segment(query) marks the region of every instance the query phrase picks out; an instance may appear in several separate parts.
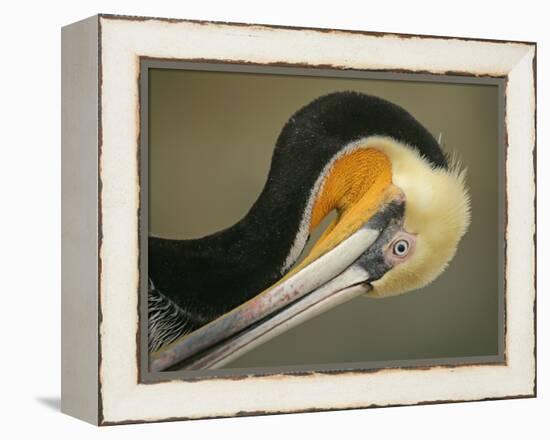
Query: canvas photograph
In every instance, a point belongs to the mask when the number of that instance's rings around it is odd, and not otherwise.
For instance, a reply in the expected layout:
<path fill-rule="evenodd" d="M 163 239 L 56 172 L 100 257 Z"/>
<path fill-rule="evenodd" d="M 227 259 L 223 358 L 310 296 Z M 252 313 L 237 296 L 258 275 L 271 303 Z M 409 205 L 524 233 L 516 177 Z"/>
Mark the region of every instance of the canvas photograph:
<path fill-rule="evenodd" d="M 248 371 L 300 371 L 503 362 L 502 254 L 503 250 L 502 194 L 502 82 L 494 79 L 452 79 L 436 81 L 428 76 L 344 75 L 329 71 L 312 75 L 310 70 L 255 68 L 223 70 L 220 66 L 142 60 L 141 87 L 142 160 L 148 188 L 142 195 L 147 227 L 142 236 L 146 281 L 142 275 L 142 345 L 152 377 L 222 370 L 232 375 Z"/>

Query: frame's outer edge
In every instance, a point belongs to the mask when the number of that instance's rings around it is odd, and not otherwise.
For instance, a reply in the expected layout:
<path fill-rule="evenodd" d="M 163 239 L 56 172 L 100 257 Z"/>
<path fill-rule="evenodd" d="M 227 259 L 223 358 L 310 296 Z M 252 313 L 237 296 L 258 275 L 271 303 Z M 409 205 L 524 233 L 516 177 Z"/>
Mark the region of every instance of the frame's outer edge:
<path fill-rule="evenodd" d="M 400 38 L 423 38 L 481 42 L 529 44 L 535 44 L 535 42 L 530 40 L 509 40 L 486 38 L 481 38 L 444 35 L 407 33 L 388 31 L 370 31 L 358 29 L 332 28 L 312 26 L 288 25 L 261 23 L 215 20 L 207 20 L 183 18 L 174 18 L 159 16 L 147 16 L 123 14 L 103 13 L 99 13 L 99 17 L 107 19 L 143 22 L 155 20 L 170 23 L 192 23 L 202 25 L 218 25 L 240 27 L 261 27 L 274 30 L 307 30 L 325 33 L 337 33 L 352 34 L 372 36 L 394 36 Z"/>
<path fill-rule="evenodd" d="M 94 16 L 63 28 L 61 34 L 62 56 L 62 218 L 62 349 L 61 410 L 65 413 L 96 425 L 99 421 L 98 370 L 98 247 L 99 240 L 98 203 L 98 83 L 99 76 L 98 63 L 98 17 Z"/>
<path fill-rule="evenodd" d="M 136 323 L 134 315 L 126 314 L 127 310 L 137 310 L 132 295 L 119 295 L 137 286 L 134 256 L 129 260 L 116 258 L 138 243 L 134 234 L 139 228 L 127 228 L 128 221 L 133 222 L 139 198 L 135 172 L 138 168 L 135 152 L 138 113 L 134 105 L 139 94 L 136 89 L 125 87 L 139 76 L 139 56 L 147 55 L 153 58 L 199 59 L 204 54 L 198 51 L 193 39 L 182 39 L 175 35 L 172 27 L 192 28 L 194 35 L 208 50 L 204 51 L 209 59 L 222 59 L 226 62 L 247 60 L 267 65 L 283 52 L 276 52 L 266 58 L 250 57 L 254 47 L 243 49 L 243 43 L 256 35 L 271 41 L 272 36 L 262 28 L 250 27 L 249 32 L 233 32 L 230 40 L 215 27 L 206 28 L 184 22 L 149 21 L 138 28 L 130 21 L 100 16 L 101 30 L 101 60 L 99 76 L 103 109 L 101 113 L 101 192 L 102 208 L 99 230 L 105 232 L 105 239 L 101 243 L 103 271 L 98 267 L 97 242 L 94 250 L 95 276 L 101 275 L 101 368 L 100 372 L 101 392 L 98 418 L 101 425 L 234 416 L 328 410 L 528 397 L 535 395 L 531 385 L 532 349 L 517 338 L 510 338 L 515 352 L 506 365 L 477 367 L 459 372 L 434 369 L 429 378 L 423 369 L 406 375 L 401 371 L 389 372 L 394 377 L 343 374 L 336 379 L 328 375 L 297 377 L 250 377 L 245 380 L 210 380 L 203 383 L 174 381 L 160 384 L 143 384 L 136 380 L 139 366 L 134 348 Z M 521 98 L 523 88 L 518 86 L 525 79 L 527 56 L 531 45 L 503 44 L 499 46 L 482 48 L 457 40 L 463 58 L 480 60 L 470 75 L 508 76 L 515 70 L 512 91 Z M 519 146 L 513 152 L 526 153 L 525 117 L 519 118 L 511 118 L 513 129 L 508 132 L 510 145 Z M 408 40 L 399 41 L 389 38 L 394 50 L 374 64 L 374 69 L 400 63 L 396 49 L 402 50 Z M 429 73 L 471 72 L 452 58 L 451 71 L 447 67 L 449 63 L 445 58 L 436 60 Z M 532 323 L 531 315 L 527 313 L 525 296 L 515 294 L 513 299 L 522 306 L 519 314 L 514 312 L 519 327 L 525 332 L 525 322 Z M 400 380 L 399 395 L 385 396 L 387 383 Z M 311 65 L 323 65 L 324 53 L 312 51 L 308 59 Z M 442 381 L 452 388 L 442 398 L 434 386 Z M 163 35 L 161 48 L 154 45 L 153 33 L 170 33 L 171 40 Z M 417 72 L 422 64 L 415 57 L 406 67 L 407 72 Z M 424 393 L 414 398 L 404 395 L 407 388 L 420 387 Z M 448 42 L 438 41 L 434 49 L 440 54 L 448 51 Z M 514 276 L 515 285 L 514 292 L 521 292 L 527 283 Z M 173 43 L 180 52 L 166 52 L 167 42 Z M 350 67 L 350 61 L 341 55 L 340 68 Z M 482 381 L 478 390 L 469 386 L 474 379 Z M 223 52 L 227 47 L 235 49 L 228 60 Z M 352 66 L 370 71 L 370 65 L 360 63 Z M 219 399 L 220 394 L 233 395 L 235 399 Z M 362 389 L 369 392 L 367 401 L 360 393 Z M 95 303 L 97 307 L 98 281 L 96 277 Z M 214 44 L 217 36 L 227 46 Z M 96 144 L 94 162 L 97 168 L 98 149 Z M 508 101 L 506 109 L 509 116 L 513 108 Z M 288 393 L 283 402 L 279 397 L 283 391 Z M 517 180 L 522 191 L 525 180 Z M 143 39 L 144 26 L 150 33 Z M 376 40 L 372 50 L 377 49 L 380 41 Z M 98 325 L 98 309 L 93 317 Z M 100 359 L 95 350 L 95 362 Z M 308 42 L 306 48 L 314 47 Z M 525 255 L 525 246 L 520 251 Z"/>

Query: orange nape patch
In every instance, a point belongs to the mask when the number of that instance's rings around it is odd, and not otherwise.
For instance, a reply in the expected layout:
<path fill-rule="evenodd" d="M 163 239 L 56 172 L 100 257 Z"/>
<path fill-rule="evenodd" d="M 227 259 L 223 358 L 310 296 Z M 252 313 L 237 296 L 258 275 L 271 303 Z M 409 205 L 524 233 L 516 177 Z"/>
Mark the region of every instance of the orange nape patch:
<path fill-rule="evenodd" d="M 337 211 L 337 217 L 326 229 L 309 254 L 292 272 L 301 269 L 337 245 L 356 231 L 370 219 L 382 205 L 396 195 L 399 191 L 392 183 L 392 173 L 391 160 L 379 150 L 371 149 L 359 149 L 340 158 L 332 166 L 313 207 L 310 225 L 310 232 L 333 210 Z"/>
<path fill-rule="evenodd" d="M 377 189 L 385 189 L 392 181 L 390 160 L 385 154 L 375 149 L 359 149 L 342 157 L 335 162 L 323 184 L 321 192 L 318 196 L 312 211 L 310 231 L 314 229 L 323 219 L 327 214 L 336 209 L 340 217 L 368 193 L 378 193 Z"/>

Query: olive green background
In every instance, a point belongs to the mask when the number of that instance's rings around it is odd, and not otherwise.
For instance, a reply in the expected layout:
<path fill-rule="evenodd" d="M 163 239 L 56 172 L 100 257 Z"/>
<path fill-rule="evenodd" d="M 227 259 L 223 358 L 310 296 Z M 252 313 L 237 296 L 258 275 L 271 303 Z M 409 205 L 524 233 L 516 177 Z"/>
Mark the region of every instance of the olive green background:
<path fill-rule="evenodd" d="M 232 225 L 244 216 L 261 191 L 268 173 L 272 151 L 279 132 L 292 113 L 316 97 L 333 91 L 354 90 L 383 97 L 407 109 L 436 137 L 442 132 L 442 142 L 447 149 L 457 152 L 468 171 L 467 180 L 472 199 L 472 225 L 460 245 L 456 256 L 442 276 L 425 288 L 399 296 L 383 299 L 357 298 L 303 324 L 251 351 L 224 368 L 268 367 L 356 362 L 487 356 L 499 354 L 499 253 L 502 249 L 499 227 L 499 93 L 497 85 L 452 84 L 424 82 L 195 71 L 171 69 L 149 69 L 149 231 L 154 235 L 176 238 L 198 238 Z"/>

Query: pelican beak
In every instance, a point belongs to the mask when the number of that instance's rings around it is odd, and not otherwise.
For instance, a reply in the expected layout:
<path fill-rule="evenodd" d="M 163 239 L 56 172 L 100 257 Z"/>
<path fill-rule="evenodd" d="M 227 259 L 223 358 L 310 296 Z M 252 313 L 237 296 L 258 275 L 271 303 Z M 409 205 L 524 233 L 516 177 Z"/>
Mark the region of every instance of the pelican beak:
<path fill-rule="evenodd" d="M 335 306 L 362 294 L 368 293 L 372 288 L 370 283 L 379 279 L 392 268 L 394 263 L 386 257 L 388 248 L 403 228 L 405 205 L 405 197 L 397 187 L 390 185 L 389 189 L 363 224 L 342 238 L 335 245 L 334 234 L 328 234 L 320 239 L 323 244 L 314 247 L 311 254 L 296 268 L 276 284 L 235 309 L 191 333 L 183 336 L 162 349 L 150 355 L 150 371 L 155 372 L 171 369 L 204 369 L 219 368 L 257 346 L 295 326 Z"/>

